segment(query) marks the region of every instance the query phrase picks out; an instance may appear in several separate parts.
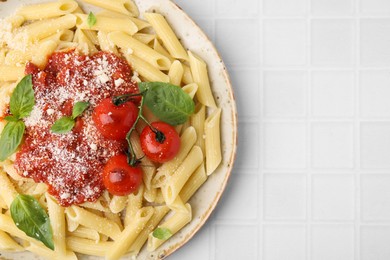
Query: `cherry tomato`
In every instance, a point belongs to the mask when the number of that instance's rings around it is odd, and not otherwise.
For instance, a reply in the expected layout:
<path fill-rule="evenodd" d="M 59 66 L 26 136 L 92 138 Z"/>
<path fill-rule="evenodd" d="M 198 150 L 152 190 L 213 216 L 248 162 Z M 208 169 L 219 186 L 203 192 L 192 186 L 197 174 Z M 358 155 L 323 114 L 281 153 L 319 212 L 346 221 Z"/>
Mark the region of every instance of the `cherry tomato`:
<path fill-rule="evenodd" d="M 140 137 L 141 147 L 146 156 L 152 160 L 159 163 L 163 163 L 168 161 L 174 158 L 178 152 L 180 148 L 180 137 L 172 126 L 166 123 L 162 122 L 155 122 L 151 124 L 152 127 L 146 126 L 143 130 Z"/>
<path fill-rule="evenodd" d="M 92 118 L 96 126 L 99 131 L 105 138 L 115 140 L 121 140 L 125 139 L 128 132 L 134 124 L 137 118 L 138 114 L 138 109 L 136 105 L 131 102 L 127 102 L 118 106 L 114 105 L 111 98 L 106 98 L 99 103 L 93 111 Z"/>
<path fill-rule="evenodd" d="M 142 181 L 142 177 L 143 175 L 140 167 L 133 167 L 128 164 L 126 155 L 121 154 L 113 157 L 109 159 L 103 170 L 103 183 L 106 188 L 111 194 L 119 196 L 124 196 L 137 191 Z"/>

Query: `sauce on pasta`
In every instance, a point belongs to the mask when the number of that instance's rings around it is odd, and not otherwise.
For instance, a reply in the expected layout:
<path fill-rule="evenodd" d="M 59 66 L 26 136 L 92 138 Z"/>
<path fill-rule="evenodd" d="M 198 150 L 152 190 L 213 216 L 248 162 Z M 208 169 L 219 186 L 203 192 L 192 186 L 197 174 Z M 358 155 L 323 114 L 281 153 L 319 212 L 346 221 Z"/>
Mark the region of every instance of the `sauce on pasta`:
<path fill-rule="evenodd" d="M 105 139 L 97 130 L 92 119 L 92 111 L 94 106 L 105 98 L 128 93 L 138 92 L 137 84 L 132 80 L 132 71 L 127 62 L 111 53 L 99 52 L 92 56 L 80 55 L 74 50 L 66 52 L 57 52 L 50 56 L 46 67 L 42 70 L 32 63 L 28 63 L 26 67 L 26 74 L 32 74 L 36 103 L 34 109 L 29 117 L 25 119 L 26 130 L 25 141 L 17 155 L 15 167 L 21 175 L 31 178 L 36 182 L 45 182 L 49 187 L 49 193 L 56 197 L 61 206 L 68 206 L 98 199 L 104 190 L 102 179 L 102 170 L 108 159 L 123 152 L 127 146 L 124 142 Z M 70 116 L 75 102 L 86 101 L 91 104 L 90 108 L 77 119 L 76 124 L 72 131 L 66 134 L 56 134 L 51 132 L 50 128 L 56 120 L 64 116 Z"/>

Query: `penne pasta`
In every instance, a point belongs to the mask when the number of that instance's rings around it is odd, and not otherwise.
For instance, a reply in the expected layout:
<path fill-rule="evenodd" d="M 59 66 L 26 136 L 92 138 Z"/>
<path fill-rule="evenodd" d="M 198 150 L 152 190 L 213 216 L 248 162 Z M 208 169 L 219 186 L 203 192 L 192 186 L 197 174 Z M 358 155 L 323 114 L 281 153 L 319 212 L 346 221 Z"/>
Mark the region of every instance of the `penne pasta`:
<path fill-rule="evenodd" d="M 26 5 L 19 8 L 16 14 L 24 17 L 25 20 L 38 20 L 47 18 L 51 18 L 60 16 L 74 12 L 78 7 L 77 1 L 69 0 L 62 0 L 57 2 L 52 2 L 40 4 L 30 5 Z"/>
<path fill-rule="evenodd" d="M 138 8 L 132 0 L 112 0 L 108 1 L 104 0 L 81 0 L 83 1 L 90 4 L 100 7 L 104 8 L 111 11 L 116 12 L 123 14 L 132 16 L 137 17 L 139 16 L 139 12 Z"/>
<path fill-rule="evenodd" d="M 111 32 L 120 31 L 127 34 L 131 35 L 135 34 L 138 30 L 138 28 L 131 19 L 127 18 L 115 18 L 103 16 L 96 16 L 96 23 L 92 26 L 88 25 L 88 15 L 84 14 L 76 14 L 77 19 L 76 23 L 78 28 L 88 30 Z"/>
<path fill-rule="evenodd" d="M 206 169 L 207 175 L 211 175 L 221 162 L 222 160 L 220 134 L 221 109 L 218 109 L 206 119 L 205 124 L 205 137 L 206 135 L 205 141 Z"/>

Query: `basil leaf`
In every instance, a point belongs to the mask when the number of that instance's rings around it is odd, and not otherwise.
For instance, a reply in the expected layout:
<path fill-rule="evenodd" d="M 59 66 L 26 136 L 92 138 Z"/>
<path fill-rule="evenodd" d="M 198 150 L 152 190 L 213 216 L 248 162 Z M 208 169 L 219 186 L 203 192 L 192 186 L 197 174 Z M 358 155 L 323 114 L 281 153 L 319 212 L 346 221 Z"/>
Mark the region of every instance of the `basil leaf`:
<path fill-rule="evenodd" d="M 27 75 L 19 82 L 14 90 L 10 99 L 10 111 L 13 116 L 19 119 L 29 116 L 35 104 L 35 100 L 32 81 L 32 75 Z"/>
<path fill-rule="evenodd" d="M 19 119 L 17 117 L 13 116 L 7 116 L 4 118 L 6 121 L 13 122 L 17 122 Z"/>
<path fill-rule="evenodd" d="M 82 102 L 78 102 L 74 105 L 72 113 L 72 118 L 74 119 L 82 114 L 90 105 L 90 103 L 89 102 L 85 102 L 81 101 Z"/>
<path fill-rule="evenodd" d="M 4 128 L 1 134 L 0 141 L 0 161 L 3 161 L 15 152 L 22 141 L 25 129 L 25 125 L 23 121 L 18 121 L 14 122 L 8 122 Z"/>
<path fill-rule="evenodd" d="M 159 227 L 160 228 L 155 229 L 152 234 L 153 236 L 154 237 L 161 240 L 166 240 L 172 236 L 172 232 L 167 228 L 163 228 Z"/>
<path fill-rule="evenodd" d="M 173 126 L 177 125 L 182 124 L 187 121 L 190 115 L 194 112 L 195 106 L 193 101 L 190 96 L 186 93 L 179 87 L 168 83 L 156 82 L 143 82 L 138 84 L 141 91 L 147 89 L 147 91 L 144 97 L 146 106 L 151 110 L 153 114 L 163 121 Z"/>
<path fill-rule="evenodd" d="M 14 222 L 19 229 L 26 233 L 26 235 L 40 241 L 50 249 L 54 250 L 53 236 L 49 218 L 47 214 L 36 199 L 30 195 L 26 195 L 19 194 L 15 198 L 11 204 L 10 210 L 11 212 L 11 216 Z"/>
<path fill-rule="evenodd" d="M 92 13 L 94 12 L 90 12 L 87 18 L 87 23 L 89 27 L 91 27 L 95 25 L 97 21 L 96 16 Z"/>
<path fill-rule="evenodd" d="M 54 133 L 60 134 L 64 134 L 70 132 L 73 128 L 75 124 L 75 122 L 73 118 L 69 117 L 63 117 L 59 119 L 52 125 L 51 130 Z"/>

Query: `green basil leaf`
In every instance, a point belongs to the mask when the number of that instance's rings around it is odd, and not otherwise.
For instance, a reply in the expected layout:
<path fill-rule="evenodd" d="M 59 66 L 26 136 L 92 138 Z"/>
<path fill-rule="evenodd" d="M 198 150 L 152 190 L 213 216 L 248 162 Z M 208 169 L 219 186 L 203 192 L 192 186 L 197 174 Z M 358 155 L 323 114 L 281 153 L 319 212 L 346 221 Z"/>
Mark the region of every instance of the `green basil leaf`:
<path fill-rule="evenodd" d="M 63 117 L 59 119 L 52 125 L 51 130 L 54 133 L 60 134 L 64 134 L 70 132 L 73 128 L 75 124 L 75 122 L 73 118 L 69 117 Z"/>
<path fill-rule="evenodd" d="M 87 23 L 89 27 L 91 27 L 95 25 L 97 21 L 96 16 L 92 13 L 94 12 L 90 12 L 87 18 Z"/>
<path fill-rule="evenodd" d="M 163 228 L 159 227 L 154 230 L 152 234 L 153 236 L 154 237 L 161 240 L 166 240 L 172 236 L 172 232 L 167 228 Z"/>
<path fill-rule="evenodd" d="M 144 82 L 139 84 L 139 89 L 146 89 L 147 91 L 144 97 L 146 106 L 161 120 L 173 126 L 177 125 L 182 124 L 187 121 L 190 115 L 194 112 L 195 106 L 193 101 L 190 96 L 179 87 L 168 83 L 156 82 Z"/>
<path fill-rule="evenodd" d="M 20 194 L 15 197 L 12 203 L 10 209 L 12 218 L 17 227 L 21 230 L 26 233 L 26 235 L 40 241 L 50 249 L 54 250 L 53 236 L 49 218 L 48 215 L 35 198 L 29 195 L 24 195 Z"/>
<path fill-rule="evenodd" d="M 25 129 L 25 125 L 23 121 L 18 121 L 14 122 L 8 122 L 5 126 L 1 134 L 0 141 L 0 161 L 3 161 L 15 152 L 22 141 Z"/>
<path fill-rule="evenodd" d="M 72 118 L 74 119 L 82 114 L 90 105 L 90 103 L 89 102 L 85 102 L 81 101 L 82 102 L 78 102 L 74 105 L 72 113 Z"/>
<path fill-rule="evenodd" d="M 17 122 L 19 119 L 17 117 L 13 116 L 7 116 L 4 118 L 6 121 L 13 122 Z"/>
<path fill-rule="evenodd" d="M 29 116 L 35 104 L 35 100 L 32 81 L 32 75 L 27 75 L 19 82 L 14 90 L 10 99 L 10 110 L 11 114 L 20 119 Z"/>

